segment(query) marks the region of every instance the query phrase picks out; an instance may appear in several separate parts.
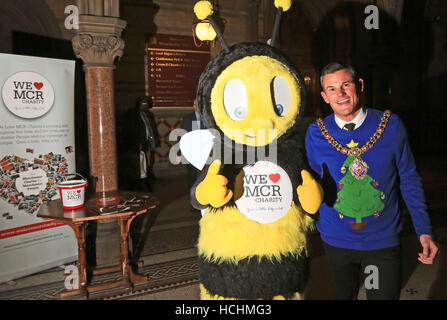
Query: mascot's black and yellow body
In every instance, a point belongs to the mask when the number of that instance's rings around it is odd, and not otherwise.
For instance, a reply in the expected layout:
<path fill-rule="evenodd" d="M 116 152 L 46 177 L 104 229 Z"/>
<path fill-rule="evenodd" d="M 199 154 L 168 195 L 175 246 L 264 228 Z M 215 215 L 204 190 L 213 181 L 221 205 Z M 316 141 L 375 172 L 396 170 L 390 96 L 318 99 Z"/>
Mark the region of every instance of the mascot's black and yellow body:
<path fill-rule="evenodd" d="M 301 299 L 309 276 L 309 266 L 306 234 L 313 225 L 312 216 L 317 212 L 323 197 L 321 188 L 308 172 L 304 153 L 302 116 L 305 102 L 304 84 L 297 70 L 282 53 L 271 45 L 259 43 L 241 43 L 226 48 L 210 62 L 199 80 L 197 96 L 200 112 L 206 127 L 212 130 L 223 146 L 222 153 L 232 155 L 230 163 L 221 156 L 205 167 L 191 191 L 192 203 L 197 209 L 207 209 L 200 222 L 200 233 L 198 243 L 200 265 L 201 299 Z M 260 222 L 246 214 L 260 209 L 241 209 L 239 202 L 248 192 L 250 196 L 259 196 L 259 201 L 281 201 L 289 196 L 291 200 L 280 218 Z M 266 187 L 250 191 L 247 186 L 246 172 L 261 162 L 267 163 L 256 151 L 262 147 L 276 153 L 276 164 L 270 164 L 284 174 L 267 176 L 274 182 L 264 180 Z M 279 179 L 290 182 L 289 195 L 282 194 L 284 189 L 274 189 Z M 291 1 L 276 1 L 281 7 L 285 11 L 291 6 Z M 235 165 L 235 155 L 238 151 L 244 154 L 243 161 Z M 199 1 L 195 7 L 209 6 L 208 1 Z M 211 12 L 206 12 L 202 18 L 211 16 Z"/>

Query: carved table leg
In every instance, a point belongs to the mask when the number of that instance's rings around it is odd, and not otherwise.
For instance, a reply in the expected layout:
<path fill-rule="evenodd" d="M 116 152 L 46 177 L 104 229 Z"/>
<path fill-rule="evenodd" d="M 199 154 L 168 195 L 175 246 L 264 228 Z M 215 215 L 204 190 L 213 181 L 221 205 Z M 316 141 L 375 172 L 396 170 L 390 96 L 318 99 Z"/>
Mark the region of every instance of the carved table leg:
<path fill-rule="evenodd" d="M 147 276 L 138 275 L 134 273 L 130 264 L 129 254 L 128 237 L 131 223 L 135 216 L 130 217 L 120 217 L 118 222 L 120 227 L 120 254 L 122 270 L 123 281 L 129 282 L 132 286 L 139 283 L 143 283 L 148 281 Z"/>
<path fill-rule="evenodd" d="M 87 297 L 87 288 L 86 290 L 87 282 L 86 254 L 85 249 L 86 249 L 85 242 L 85 227 L 83 222 L 79 223 L 70 223 L 69 225 L 73 230 L 75 234 L 77 240 L 78 246 L 78 258 L 77 265 L 78 273 L 76 289 L 70 290 L 66 290 L 60 293 L 60 297 L 63 298 L 79 296 L 84 299 L 88 298 Z"/>

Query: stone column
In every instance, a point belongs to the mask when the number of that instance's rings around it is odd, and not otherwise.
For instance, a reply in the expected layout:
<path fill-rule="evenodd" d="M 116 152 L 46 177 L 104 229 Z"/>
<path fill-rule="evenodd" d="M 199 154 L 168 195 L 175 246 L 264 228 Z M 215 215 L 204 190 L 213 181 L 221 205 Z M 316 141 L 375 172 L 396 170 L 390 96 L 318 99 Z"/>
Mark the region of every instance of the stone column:
<path fill-rule="evenodd" d="M 85 73 L 87 105 L 90 175 L 93 179 L 97 178 L 95 188 L 95 192 L 112 192 L 118 190 L 118 182 L 115 119 L 114 84 L 114 61 L 123 55 L 124 43 L 121 34 L 127 23 L 119 18 L 119 0 L 78 0 L 77 4 L 79 11 L 79 28 L 72 40 L 73 48 L 75 55 L 82 60 Z M 103 223 L 89 223 L 87 230 L 87 249 L 89 253 L 89 267 L 97 266 L 101 267 L 116 264 L 119 260 L 119 235 L 118 225 L 114 221 L 104 220 Z"/>
<path fill-rule="evenodd" d="M 121 33 L 126 25 L 125 21 L 113 16 L 95 15 L 99 14 L 105 14 L 109 11 L 116 16 L 116 10 L 110 9 L 114 1 L 119 6 L 119 1 L 99 0 L 88 2 L 89 6 L 84 5 L 80 0 L 79 28 L 72 40 L 74 52 L 77 57 L 84 61 L 87 101 L 90 176 L 97 178 L 96 185 L 96 192 L 118 191 L 115 125 L 114 84 L 114 59 L 123 55 L 124 42 L 121 38 Z M 111 10 L 103 10 L 107 7 Z"/>

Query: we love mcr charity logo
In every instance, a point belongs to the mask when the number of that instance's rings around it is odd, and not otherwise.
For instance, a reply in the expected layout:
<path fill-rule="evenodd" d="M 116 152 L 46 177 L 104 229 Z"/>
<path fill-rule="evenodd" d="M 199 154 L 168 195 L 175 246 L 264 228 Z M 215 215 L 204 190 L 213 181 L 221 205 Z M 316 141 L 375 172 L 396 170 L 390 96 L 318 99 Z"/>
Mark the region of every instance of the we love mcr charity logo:
<path fill-rule="evenodd" d="M 3 85 L 2 90 L 2 94 L 3 102 L 10 112 L 21 118 L 31 119 L 41 117 L 49 111 L 53 105 L 55 97 L 54 94 L 54 90 L 50 82 L 40 74 L 33 72 L 19 72 L 10 76 Z"/>
<path fill-rule="evenodd" d="M 292 184 L 290 179 L 285 170 L 273 163 L 265 161 L 259 161 L 253 166 L 248 166 L 244 167 L 244 191 L 242 196 L 236 201 L 236 205 L 240 212 L 245 215 L 248 219 L 261 223 L 271 223 L 276 221 L 283 217 L 289 210 L 293 199 Z"/>
<path fill-rule="evenodd" d="M 68 200 L 80 200 L 82 196 L 81 194 L 81 190 L 77 189 L 79 190 L 71 190 L 67 191 L 66 198 Z"/>

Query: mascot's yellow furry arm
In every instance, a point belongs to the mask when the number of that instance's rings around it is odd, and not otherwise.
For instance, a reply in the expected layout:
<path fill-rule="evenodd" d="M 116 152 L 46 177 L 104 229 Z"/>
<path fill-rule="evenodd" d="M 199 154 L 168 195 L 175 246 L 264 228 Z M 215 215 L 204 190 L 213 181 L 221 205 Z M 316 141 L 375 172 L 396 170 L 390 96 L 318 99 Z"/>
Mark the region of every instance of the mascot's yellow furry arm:
<path fill-rule="evenodd" d="M 197 93 L 198 106 L 206 127 L 212 130 L 221 149 L 212 156 L 191 190 L 191 203 L 198 209 L 206 210 L 200 222 L 200 233 L 198 242 L 201 290 L 201 298 L 206 299 L 300 299 L 306 286 L 309 274 L 309 267 L 306 234 L 313 225 L 313 219 L 323 199 L 322 189 L 309 172 L 304 152 L 302 113 L 305 105 L 305 86 L 299 73 L 282 52 L 273 47 L 279 23 L 277 19 L 270 44 L 254 43 L 240 43 L 229 47 L 223 42 L 224 50 L 210 62 L 200 78 Z M 207 19 L 215 29 L 220 41 L 224 41 L 212 17 L 214 7 L 207 1 L 199 1 L 193 9 L 199 20 Z M 291 0 L 275 0 L 279 16 L 291 6 Z"/>

